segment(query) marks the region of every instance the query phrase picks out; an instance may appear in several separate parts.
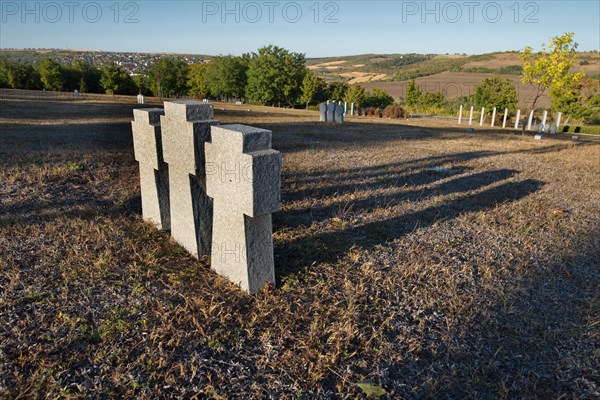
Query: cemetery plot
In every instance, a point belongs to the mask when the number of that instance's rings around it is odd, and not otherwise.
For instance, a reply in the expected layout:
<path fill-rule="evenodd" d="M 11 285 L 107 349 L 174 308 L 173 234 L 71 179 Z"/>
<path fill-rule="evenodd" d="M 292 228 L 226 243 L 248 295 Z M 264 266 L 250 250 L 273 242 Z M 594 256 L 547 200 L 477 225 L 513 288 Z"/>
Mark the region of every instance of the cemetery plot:
<path fill-rule="evenodd" d="M 600 244 L 600 145 L 581 136 L 577 142 L 546 133 L 542 141 L 489 129 L 484 136 L 466 133 L 467 121 L 394 121 L 348 118 L 343 125 L 319 123 L 319 112 L 233 107 L 215 105 L 214 119 L 220 121 L 225 141 L 241 129 L 225 125 L 241 124 L 272 132 L 272 148 L 282 153 L 281 208 L 272 214 L 275 284 L 251 296 L 211 270 L 211 256 L 195 258 L 169 234 L 143 219 L 150 209 L 143 205 L 140 176 L 162 170 L 160 159 L 143 167 L 136 159 L 138 139 L 131 136 L 133 109 L 142 106 L 90 103 L 0 101 L 0 322 L 0 397 L 91 397 L 124 398 L 249 397 L 304 397 L 361 398 L 365 381 L 377 386 L 389 398 L 464 398 L 478 392 L 482 397 L 553 398 L 595 398 L 598 370 L 596 362 Z M 215 193 L 207 186 L 207 195 L 216 205 L 230 190 Z M 151 109 L 133 121 L 155 121 Z M 149 125 L 143 134 L 152 139 L 158 132 Z M 185 164 L 188 176 L 198 172 L 195 165 Z M 239 221 L 241 208 L 226 210 Z M 234 152 L 241 158 L 263 150 Z"/>

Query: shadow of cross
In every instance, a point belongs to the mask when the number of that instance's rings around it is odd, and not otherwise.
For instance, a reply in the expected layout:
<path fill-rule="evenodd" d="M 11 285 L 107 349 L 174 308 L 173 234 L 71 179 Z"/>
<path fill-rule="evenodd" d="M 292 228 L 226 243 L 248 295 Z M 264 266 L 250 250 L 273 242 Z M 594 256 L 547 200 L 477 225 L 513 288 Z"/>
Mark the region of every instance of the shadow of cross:
<path fill-rule="evenodd" d="M 164 114 L 164 110 L 159 108 L 150 109 L 133 109 L 134 119 L 132 126 L 135 159 L 139 162 L 142 209 L 143 220 L 153 223 L 159 229 L 170 230 L 169 190 L 168 168 L 163 159 L 160 122 L 160 117 Z"/>
<path fill-rule="evenodd" d="M 205 144 L 207 182 L 207 193 L 213 200 L 214 208 L 211 265 L 214 270 L 250 293 L 256 293 L 266 284 L 275 283 L 271 212 L 279 211 L 280 201 L 281 163 L 281 153 L 271 149 L 272 131 L 241 125 L 212 126 L 211 133 L 211 142 Z"/>

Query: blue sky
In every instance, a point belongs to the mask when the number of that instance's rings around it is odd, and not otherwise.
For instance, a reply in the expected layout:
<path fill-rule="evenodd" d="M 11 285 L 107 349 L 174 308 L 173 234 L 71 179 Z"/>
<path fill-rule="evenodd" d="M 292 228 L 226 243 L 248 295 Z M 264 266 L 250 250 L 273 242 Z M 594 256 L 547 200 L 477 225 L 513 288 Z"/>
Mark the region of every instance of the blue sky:
<path fill-rule="evenodd" d="M 209 54 L 238 54 L 255 51 L 262 46 L 271 43 L 312 57 L 335 56 L 369 53 L 482 53 L 509 50 L 519 50 L 528 44 L 538 48 L 552 36 L 573 31 L 580 50 L 600 50 L 600 2 L 596 0 L 584 1 L 291 1 L 158 1 L 11 1 L 1 0 L 0 48 L 63 48 L 89 50 L 190 53 Z"/>

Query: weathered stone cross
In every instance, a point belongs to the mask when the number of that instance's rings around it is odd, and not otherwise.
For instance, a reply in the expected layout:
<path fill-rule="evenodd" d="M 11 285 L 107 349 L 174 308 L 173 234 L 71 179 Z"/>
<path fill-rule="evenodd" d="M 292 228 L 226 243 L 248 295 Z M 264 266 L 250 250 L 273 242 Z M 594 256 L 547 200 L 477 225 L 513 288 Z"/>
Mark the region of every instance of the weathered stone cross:
<path fill-rule="evenodd" d="M 168 168 L 163 159 L 160 118 L 164 113 L 163 109 L 154 109 L 135 109 L 132 125 L 135 159 L 139 162 L 142 210 L 144 220 L 151 222 L 159 229 L 170 230 L 170 224 Z"/>
<path fill-rule="evenodd" d="M 218 273 L 226 277 L 250 293 L 255 293 L 268 283 L 275 283 L 271 213 L 278 210 L 280 203 L 281 157 L 280 153 L 271 149 L 272 132 L 243 125 L 212 126 L 211 142 L 206 144 L 206 184 L 208 196 L 214 199 L 213 237 L 212 244 L 211 266 Z"/>
<path fill-rule="evenodd" d="M 190 253 L 197 257 L 210 254 L 212 217 L 213 210 L 212 203 L 206 192 L 206 176 L 204 150 L 204 143 L 211 140 L 211 126 L 217 125 L 219 121 L 213 120 L 214 112 L 210 104 L 193 101 L 176 101 L 174 102 L 165 102 L 165 114 L 161 119 L 164 160 L 168 164 L 169 174 L 170 198 L 171 235 L 178 242 Z"/>

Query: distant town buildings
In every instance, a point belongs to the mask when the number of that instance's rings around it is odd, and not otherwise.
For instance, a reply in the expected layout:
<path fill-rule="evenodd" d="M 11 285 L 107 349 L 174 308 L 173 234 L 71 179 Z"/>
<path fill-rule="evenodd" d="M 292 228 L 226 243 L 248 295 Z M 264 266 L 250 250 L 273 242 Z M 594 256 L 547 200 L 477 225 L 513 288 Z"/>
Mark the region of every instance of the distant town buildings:
<path fill-rule="evenodd" d="M 27 63 L 34 63 L 43 58 L 49 57 L 64 65 L 69 65 L 76 61 L 81 61 L 89 63 L 95 66 L 99 66 L 113 63 L 118 65 L 132 75 L 137 75 L 151 67 L 156 60 L 169 56 L 184 60 L 189 64 L 200 63 L 208 63 L 211 57 L 203 55 L 160 53 L 118 52 L 90 51 L 65 50 L 61 49 L 14 49 L 6 48 L 1 50 L 0 56 L 4 57 L 11 61 L 17 61 Z"/>

